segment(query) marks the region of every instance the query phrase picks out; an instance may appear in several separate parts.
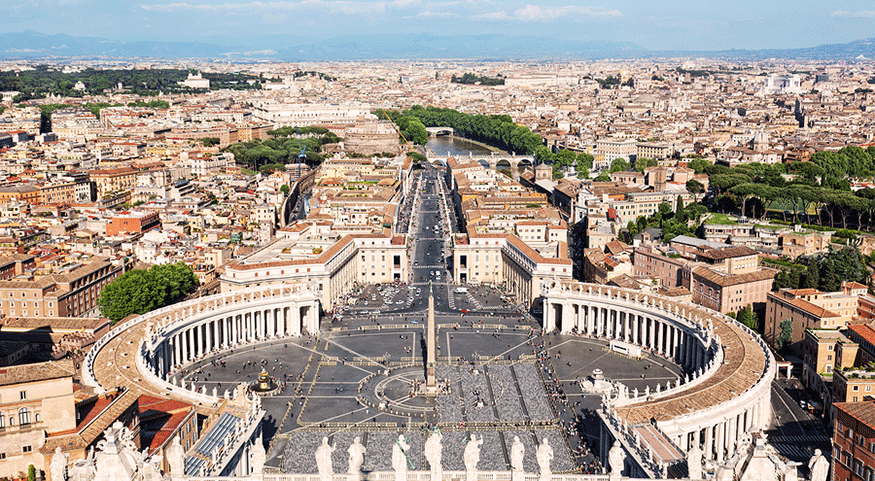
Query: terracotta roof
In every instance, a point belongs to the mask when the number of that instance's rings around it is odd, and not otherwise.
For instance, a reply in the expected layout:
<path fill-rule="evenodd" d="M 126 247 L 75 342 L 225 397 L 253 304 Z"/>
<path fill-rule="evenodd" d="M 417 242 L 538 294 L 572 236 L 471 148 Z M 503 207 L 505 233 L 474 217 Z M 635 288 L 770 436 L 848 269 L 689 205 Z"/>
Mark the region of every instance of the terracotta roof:
<path fill-rule="evenodd" d="M 730 258 L 748 256 L 753 255 L 757 255 L 757 252 L 751 248 L 746 246 L 734 246 L 730 247 L 717 249 L 711 249 L 703 253 L 698 256 L 714 260 L 722 260 Z"/>
<path fill-rule="evenodd" d="M 866 425 L 871 429 L 875 429 L 875 403 L 871 402 L 859 402 L 853 403 L 849 402 L 833 403 L 834 408 L 841 413 L 844 413 L 853 418 Z"/>
<path fill-rule="evenodd" d="M 764 270 L 743 274 L 729 275 L 720 273 L 706 267 L 698 267 L 693 270 L 693 274 L 702 278 L 707 281 L 722 287 L 726 287 L 760 281 L 774 279 L 776 274 L 774 271 Z"/>
<path fill-rule="evenodd" d="M 875 329 L 866 324 L 857 324 L 855 325 L 849 325 L 848 328 L 852 331 L 857 334 L 866 341 L 875 347 Z"/>
<path fill-rule="evenodd" d="M 42 363 L 12 366 L 0 369 L 0 386 L 5 386 L 31 382 L 35 382 L 74 376 L 76 371 L 71 361 L 51 361 Z"/>
<path fill-rule="evenodd" d="M 788 298 L 771 292 L 766 295 L 770 298 L 774 298 L 778 302 L 782 302 L 791 305 L 812 315 L 821 318 L 841 317 L 840 315 L 816 305 L 802 298 Z"/>

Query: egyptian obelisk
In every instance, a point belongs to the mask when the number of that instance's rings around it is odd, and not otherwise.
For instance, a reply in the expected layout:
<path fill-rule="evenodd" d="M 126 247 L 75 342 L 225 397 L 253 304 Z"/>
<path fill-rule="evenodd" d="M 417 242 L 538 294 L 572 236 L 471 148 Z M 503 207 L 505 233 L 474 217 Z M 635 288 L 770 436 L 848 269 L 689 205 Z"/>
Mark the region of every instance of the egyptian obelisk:
<path fill-rule="evenodd" d="M 436 380 L 436 336 L 433 289 L 430 282 L 427 319 L 427 350 L 426 373 L 426 391 L 429 393 L 436 393 L 437 389 Z"/>

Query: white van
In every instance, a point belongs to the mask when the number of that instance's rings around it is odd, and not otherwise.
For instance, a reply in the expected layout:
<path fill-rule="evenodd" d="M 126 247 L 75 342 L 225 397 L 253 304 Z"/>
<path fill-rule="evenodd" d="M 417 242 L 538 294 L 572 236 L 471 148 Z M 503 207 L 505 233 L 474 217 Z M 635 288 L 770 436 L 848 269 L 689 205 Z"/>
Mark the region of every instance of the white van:
<path fill-rule="evenodd" d="M 466 293 L 468 292 L 467 288 L 463 287 L 459 287 L 455 289 L 455 293 Z"/>

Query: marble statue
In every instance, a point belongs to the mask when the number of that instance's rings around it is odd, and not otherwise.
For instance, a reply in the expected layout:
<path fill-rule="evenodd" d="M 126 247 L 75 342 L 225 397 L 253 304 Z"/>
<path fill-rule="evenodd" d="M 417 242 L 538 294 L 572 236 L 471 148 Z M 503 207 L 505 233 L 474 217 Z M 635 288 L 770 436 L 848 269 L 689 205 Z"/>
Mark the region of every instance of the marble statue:
<path fill-rule="evenodd" d="M 688 479 L 695 480 L 703 479 L 702 464 L 703 453 L 699 447 L 694 442 L 693 445 L 687 453 Z"/>
<path fill-rule="evenodd" d="M 552 475 L 550 464 L 554 456 L 553 450 L 548 441 L 547 438 L 543 438 L 542 442 L 538 447 L 536 453 L 537 460 L 540 470 L 540 474 L 542 478 L 546 478 Z"/>
<path fill-rule="evenodd" d="M 331 478 L 333 474 L 333 469 L 331 456 L 335 449 L 335 446 L 329 445 L 328 437 L 323 437 L 322 444 L 317 449 L 315 454 L 317 467 L 319 475 L 324 478 Z"/>
<path fill-rule="evenodd" d="M 624 468 L 625 452 L 621 446 L 619 440 L 615 440 L 613 445 L 609 451 L 608 458 L 608 462 L 610 469 L 610 478 L 619 478 Z"/>
<path fill-rule="evenodd" d="M 410 449 L 410 447 L 407 443 L 403 434 L 398 436 L 398 439 L 393 443 L 392 457 L 391 459 L 393 468 L 396 474 L 396 481 L 406 481 L 407 464 L 406 451 Z"/>
<path fill-rule="evenodd" d="M 260 475 L 263 473 L 263 469 L 266 458 L 266 454 L 260 435 L 259 438 L 255 441 L 250 449 L 250 460 L 251 474 L 256 475 Z"/>
<path fill-rule="evenodd" d="M 67 481 L 67 470 L 66 468 L 68 453 L 62 453 L 61 447 L 59 446 L 55 448 L 50 464 L 50 472 L 52 481 Z"/>
<path fill-rule="evenodd" d="M 76 461 L 71 468 L 69 479 L 72 481 L 91 481 L 95 478 L 94 454 L 94 450 L 93 447 L 89 449 L 87 458 Z"/>
<path fill-rule="evenodd" d="M 185 476 L 184 467 L 184 463 L 185 451 L 180 442 L 179 436 L 175 436 L 171 444 L 168 448 L 166 454 L 171 476 L 176 477 L 181 477 Z"/>
<path fill-rule="evenodd" d="M 441 443 L 442 439 L 442 435 L 439 430 L 436 429 L 426 441 L 424 445 L 424 455 L 429 464 L 431 473 L 432 474 L 431 479 L 436 481 L 442 479 L 442 468 L 441 464 L 442 454 L 442 448 Z"/>
<path fill-rule="evenodd" d="M 525 451 L 525 447 L 520 440 L 518 436 L 514 436 L 514 440 L 511 447 L 511 454 L 510 452 L 512 471 L 519 473 L 523 472 L 523 462 Z"/>
<path fill-rule="evenodd" d="M 356 436 L 352 444 L 349 446 L 348 451 L 349 456 L 348 461 L 349 464 L 348 473 L 355 476 L 360 476 L 362 467 L 364 460 L 363 458 L 366 451 L 365 447 L 361 443 L 361 437 Z"/>
<path fill-rule="evenodd" d="M 476 479 L 477 466 L 479 462 L 480 454 L 480 450 L 483 443 L 483 438 L 478 439 L 476 434 L 471 434 L 471 437 L 464 450 L 464 462 L 468 476 L 469 481 Z"/>
<path fill-rule="evenodd" d="M 829 463 L 823 455 L 820 449 L 815 449 L 814 454 L 809 461 L 808 465 L 810 473 L 810 481 L 826 481 L 828 473 L 830 467 Z"/>

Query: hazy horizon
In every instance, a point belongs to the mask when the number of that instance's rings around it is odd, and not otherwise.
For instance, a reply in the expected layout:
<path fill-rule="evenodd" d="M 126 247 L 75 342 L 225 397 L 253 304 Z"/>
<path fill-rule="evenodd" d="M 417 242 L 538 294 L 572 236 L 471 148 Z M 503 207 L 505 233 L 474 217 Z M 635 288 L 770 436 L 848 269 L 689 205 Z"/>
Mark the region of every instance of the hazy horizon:
<path fill-rule="evenodd" d="M 115 41 L 150 40 L 164 42 L 180 41 L 230 44 L 279 35 L 307 36 L 315 40 L 350 34 L 403 34 L 460 35 L 499 34 L 583 41 L 630 42 L 649 50 L 690 51 L 788 49 L 849 42 L 875 36 L 875 11 L 870 0 L 823 3 L 760 2 L 741 0 L 733 4 L 681 1 L 659 4 L 642 0 L 595 1 L 578 4 L 565 0 L 522 1 L 472 0 L 427 1 L 423 0 L 321 0 L 275 1 L 216 0 L 122 2 L 103 0 L 28 0 L 9 5 L 5 10 L 10 21 L 0 29 L 3 34 L 31 30 L 46 34 L 67 34 L 82 37 L 100 37 Z"/>

